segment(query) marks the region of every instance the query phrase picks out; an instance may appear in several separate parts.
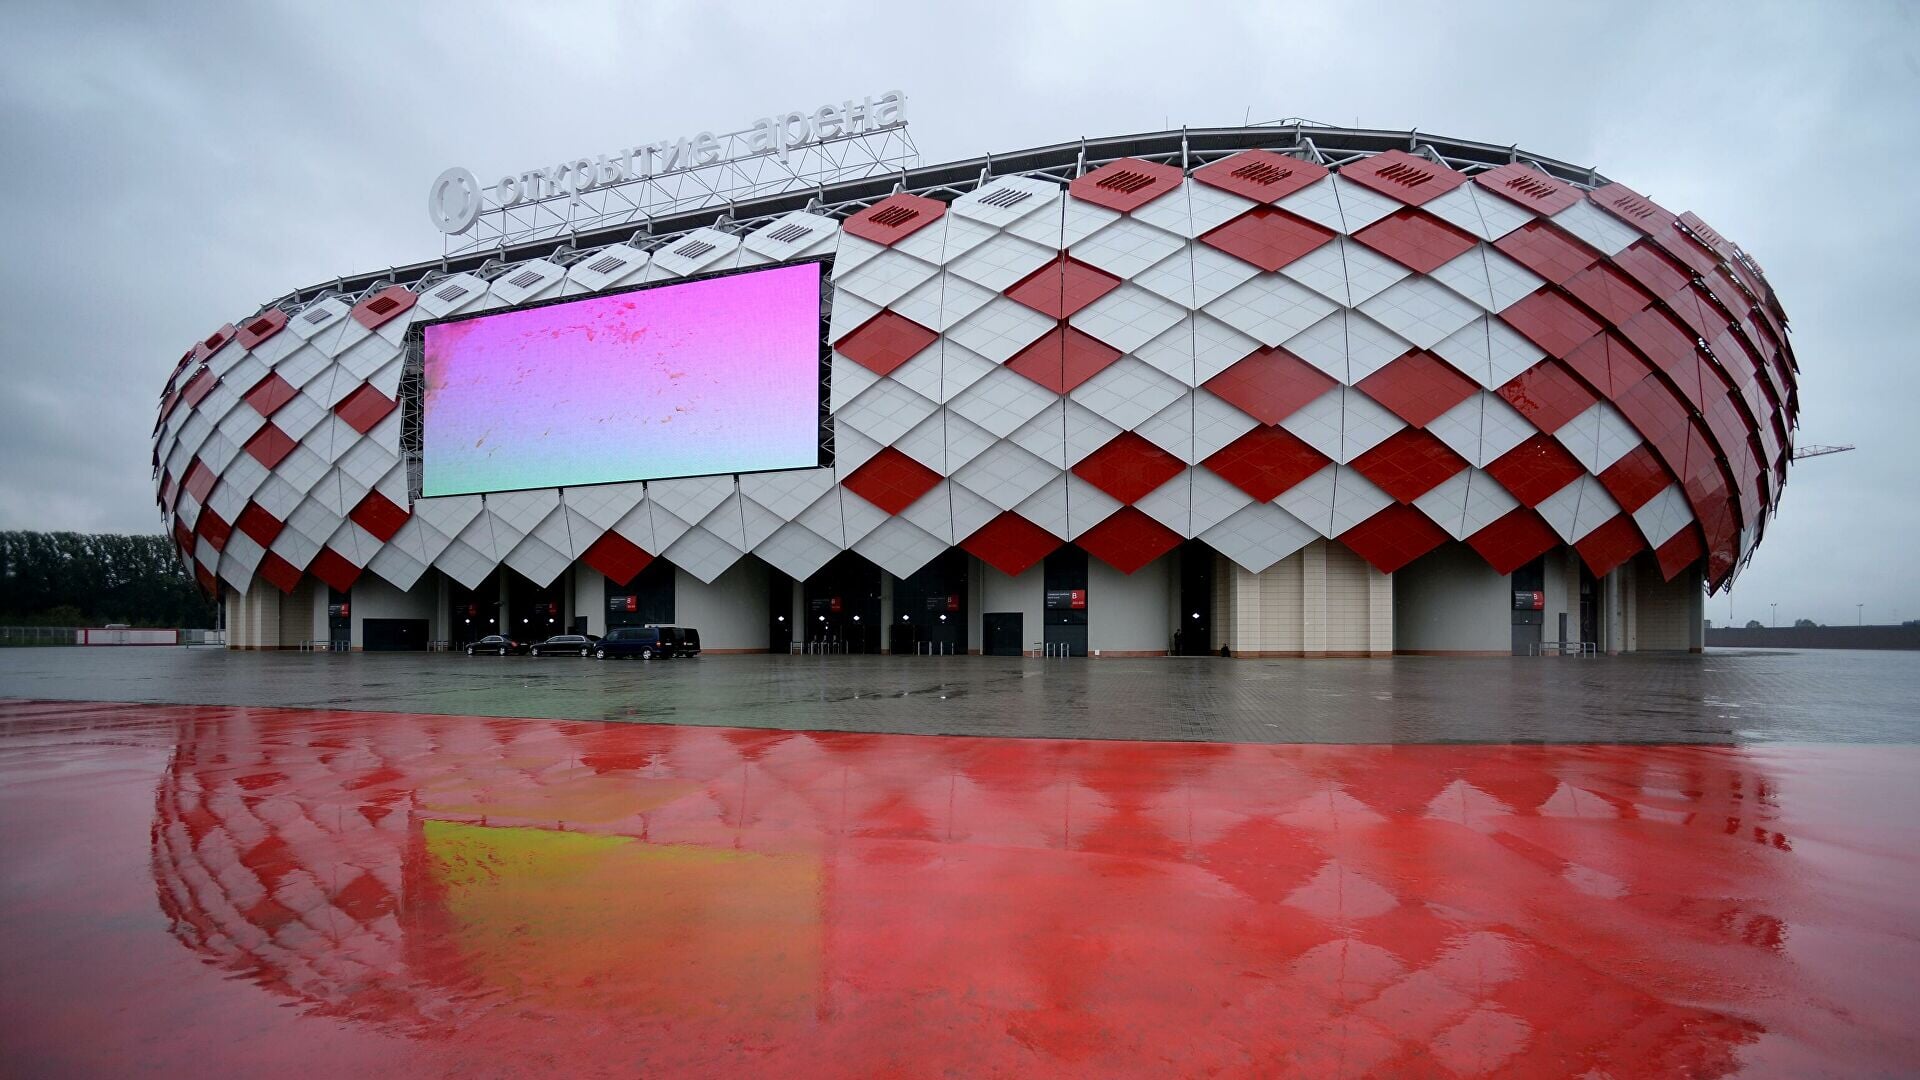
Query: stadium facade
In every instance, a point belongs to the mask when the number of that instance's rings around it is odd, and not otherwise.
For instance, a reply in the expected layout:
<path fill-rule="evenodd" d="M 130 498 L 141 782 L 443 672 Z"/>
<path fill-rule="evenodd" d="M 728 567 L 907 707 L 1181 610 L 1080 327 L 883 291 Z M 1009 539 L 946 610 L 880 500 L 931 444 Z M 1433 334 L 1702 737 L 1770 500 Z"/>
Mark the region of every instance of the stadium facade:
<path fill-rule="evenodd" d="M 1592 170 L 1485 144 L 1400 133 L 1297 126 L 1182 131 L 1086 141 L 865 179 L 497 249 L 299 290 L 217 330 L 178 360 L 161 394 L 151 459 L 164 523 L 202 586 L 222 595 L 233 648 L 399 648 L 660 622 L 698 627 L 709 651 L 826 648 L 856 651 L 1285 656 L 1525 652 L 1549 642 L 1591 642 L 1603 651 L 1699 649 L 1705 592 L 1727 585 L 1759 540 L 1786 476 L 1798 408 L 1785 314 L 1754 260 L 1692 213 L 1677 213 Z M 422 372 L 432 327 L 501 311 L 553 312 L 575 297 L 654 297 L 648 286 L 746 280 L 760 268 L 818 266 L 817 455 L 792 466 L 649 478 L 644 464 L 567 485 L 434 486 L 436 374 Z M 518 463 L 618 459 L 623 435 L 574 425 L 556 412 Z M 539 427 L 545 400 L 528 391 L 495 398 L 502 424 Z"/>

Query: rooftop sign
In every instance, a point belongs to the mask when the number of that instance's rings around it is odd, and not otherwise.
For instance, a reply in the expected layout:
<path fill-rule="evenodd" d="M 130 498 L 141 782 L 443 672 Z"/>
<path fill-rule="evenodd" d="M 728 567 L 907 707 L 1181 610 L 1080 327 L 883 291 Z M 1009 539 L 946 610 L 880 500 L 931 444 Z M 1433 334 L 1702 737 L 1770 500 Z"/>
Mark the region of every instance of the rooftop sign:
<path fill-rule="evenodd" d="M 560 231 L 616 214 L 638 219 L 669 210 L 690 209 L 689 200 L 713 203 L 805 182 L 810 185 L 842 178 L 841 174 L 895 167 L 913 147 L 902 139 L 903 149 L 886 144 L 837 157 L 830 151 L 837 145 L 905 132 L 906 96 L 897 90 L 874 97 L 767 115 L 742 130 L 719 134 L 709 131 L 653 142 L 640 143 L 506 175 L 483 187 L 471 170 L 457 166 L 440 173 L 429 190 L 428 212 L 437 230 L 451 238 L 469 233 L 485 214 L 501 215 L 499 234 L 503 239 L 523 229 Z M 707 172 L 690 195 L 678 184 L 672 191 L 631 194 L 609 200 L 606 196 L 635 185 L 650 185 Z M 518 230 L 505 220 L 508 211 L 521 211 Z"/>

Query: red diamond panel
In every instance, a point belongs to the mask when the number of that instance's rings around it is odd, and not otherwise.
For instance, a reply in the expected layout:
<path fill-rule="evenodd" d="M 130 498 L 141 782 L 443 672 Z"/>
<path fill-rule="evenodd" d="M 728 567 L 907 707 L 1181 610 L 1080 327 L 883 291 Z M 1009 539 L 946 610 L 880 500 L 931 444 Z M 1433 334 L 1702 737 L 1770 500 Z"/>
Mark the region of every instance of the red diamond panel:
<path fill-rule="evenodd" d="M 1327 174 L 1328 170 L 1315 163 L 1303 161 L 1265 150 L 1249 150 L 1194 170 L 1193 179 L 1258 202 L 1273 203 L 1308 186 Z"/>
<path fill-rule="evenodd" d="M 1206 382 L 1203 388 L 1265 424 L 1277 424 L 1338 384 L 1333 378 L 1278 346 L 1256 350 Z"/>
<path fill-rule="evenodd" d="M 1331 460 L 1283 428 L 1263 426 L 1252 429 L 1205 460 L 1206 467 L 1257 500 L 1269 501 L 1321 470 Z"/>
<path fill-rule="evenodd" d="M 263 416 L 268 417 L 291 400 L 297 393 L 296 389 L 276 373 L 270 373 L 244 394 L 244 400 Z"/>
<path fill-rule="evenodd" d="M 238 330 L 238 340 L 243 349 L 251 350 L 284 328 L 288 321 L 286 314 L 278 309 L 270 309 L 250 320 Z"/>
<path fill-rule="evenodd" d="M 244 449 L 270 470 L 276 467 L 298 444 L 269 421 L 246 443 Z"/>
<path fill-rule="evenodd" d="M 1085 551 L 1125 574 L 1131 574 L 1181 543 L 1179 535 L 1133 506 L 1120 509 L 1081 535 L 1076 542 Z"/>
<path fill-rule="evenodd" d="M 1617 324 L 1631 319 L 1651 304 L 1652 298 L 1624 272 L 1609 262 L 1600 262 L 1568 279 L 1563 288 L 1608 323 Z"/>
<path fill-rule="evenodd" d="M 197 370 L 180 391 L 180 399 L 189 406 L 197 406 L 219 382 L 211 373 L 209 369 L 203 366 Z"/>
<path fill-rule="evenodd" d="M 1543 432 L 1552 433 L 1593 405 L 1597 399 L 1593 393 L 1560 362 L 1548 359 L 1519 374 L 1499 389 L 1498 393 Z"/>
<path fill-rule="evenodd" d="M 899 514 L 940 482 L 940 474 L 890 446 L 881 450 L 846 478 L 843 485 L 865 500 L 893 515 Z"/>
<path fill-rule="evenodd" d="M 1554 357 L 1564 357 L 1601 330 L 1601 325 L 1571 302 L 1552 290 L 1543 289 L 1499 312 L 1498 317 Z"/>
<path fill-rule="evenodd" d="M 196 360 L 203 360 L 222 348 L 236 337 L 237 331 L 233 325 L 227 323 L 195 346 L 189 355 Z"/>
<path fill-rule="evenodd" d="M 889 310 L 884 310 L 836 342 L 834 349 L 880 375 L 888 375 L 930 345 L 938 336 L 935 332 Z"/>
<path fill-rule="evenodd" d="M 1591 572 L 1597 577 L 1603 577 L 1647 546 L 1632 518 L 1626 512 L 1616 515 L 1577 542 L 1574 546 Z"/>
<path fill-rule="evenodd" d="M 1177 167 L 1126 157 L 1073 180 L 1068 190 L 1073 197 L 1124 213 L 1129 212 L 1175 189 L 1182 182 L 1183 172 Z"/>
<path fill-rule="evenodd" d="M 1686 461 L 1687 443 L 1691 429 L 1689 413 L 1672 392 L 1657 376 L 1651 374 L 1614 398 L 1615 405 L 1658 453 L 1665 465 L 1676 474 L 1683 473 Z"/>
<path fill-rule="evenodd" d="M 238 517 L 234 526 L 265 548 L 269 546 L 284 528 L 284 523 L 274 517 L 267 511 L 255 503 L 249 502 Z"/>
<path fill-rule="evenodd" d="M 185 559 L 191 560 L 195 542 L 195 534 L 176 516 L 173 520 L 173 536 Z"/>
<path fill-rule="evenodd" d="M 308 570 L 331 588 L 341 592 L 348 592 L 362 571 L 329 547 L 323 546 L 310 564 Z"/>
<path fill-rule="evenodd" d="M 1421 427 L 1449 410 L 1478 390 L 1478 385 L 1432 354 L 1416 349 L 1408 352 L 1365 378 L 1357 385 L 1360 390 L 1410 424 Z"/>
<path fill-rule="evenodd" d="M 340 418 L 362 434 L 367 434 L 396 407 L 397 403 L 370 385 L 363 385 L 335 406 L 334 411 Z"/>
<path fill-rule="evenodd" d="M 217 597 L 219 586 L 218 579 L 207 568 L 196 561 L 193 566 L 196 581 L 202 591 L 210 597 Z"/>
<path fill-rule="evenodd" d="M 1590 195 L 1592 201 L 1633 227 L 1647 233 L 1669 230 L 1676 220 L 1674 214 L 1622 184 L 1614 183 L 1598 189 Z"/>
<path fill-rule="evenodd" d="M 617 586 L 624 586 L 653 561 L 653 556 L 614 531 L 609 530 L 593 543 L 581 556 L 582 562 L 598 571 Z"/>
<path fill-rule="evenodd" d="M 1535 220 L 1493 242 L 1495 247 L 1552 284 L 1561 284 L 1600 259 L 1599 254 L 1565 232 L 1543 220 Z"/>
<path fill-rule="evenodd" d="M 1610 331 L 1592 337 L 1564 357 L 1566 365 L 1608 399 L 1616 399 L 1651 373 L 1651 368 L 1628 346 Z"/>
<path fill-rule="evenodd" d="M 890 246 L 939 219 L 947 210 L 946 204 L 934 199 L 900 192 L 848 218 L 843 226 L 846 232 L 878 244 Z"/>
<path fill-rule="evenodd" d="M 1599 474 L 1598 479 L 1621 507 L 1629 513 L 1635 511 L 1675 481 L 1648 444 L 1643 443 Z"/>
<path fill-rule="evenodd" d="M 283 593 L 290 593 L 301 583 L 302 571 L 274 552 L 268 550 L 256 571 L 257 575 L 272 584 Z"/>
<path fill-rule="evenodd" d="M 417 299 L 416 295 L 403 286 L 393 285 L 355 305 L 351 312 L 353 318 L 369 329 L 375 329 L 405 313 L 414 305 Z"/>
<path fill-rule="evenodd" d="M 1387 507 L 1341 534 L 1337 539 L 1381 572 L 1391 574 L 1449 539 L 1448 534 L 1419 511 L 1409 506 L 1396 504 Z"/>
<path fill-rule="evenodd" d="M 1689 524 L 1655 550 L 1655 556 L 1665 580 L 1669 581 L 1705 554 L 1705 548 L 1700 536 L 1700 531 L 1696 525 Z"/>
<path fill-rule="evenodd" d="M 1478 244 L 1474 236 L 1424 212 L 1407 209 L 1375 222 L 1354 235 L 1354 239 L 1420 273 L 1429 273 Z"/>
<path fill-rule="evenodd" d="M 1660 296 L 1668 295 L 1687 284 L 1691 279 L 1690 273 L 1651 243 L 1643 240 L 1614 256 L 1611 262 L 1651 295 Z"/>
<path fill-rule="evenodd" d="M 1468 463 L 1436 437 L 1418 428 L 1404 428 L 1353 460 L 1351 464 L 1365 477 L 1400 502 L 1409 503 L 1466 467 Z"/>
<path fill-rule="evenodd" d="M 1559 543 L 1559 538 L 1549 525 L 1533 510 L 1520 506 L 1469 537 L 1467 541 L 1498 574 L 1509 574 L 1550 550 Z"/>
<path fill-rule="evenodd" d="M 232 526 L 210 509 L 203 509 L 196 522 L 196 530 L 200 536 L 206 539 L 215 551 L 223 551 L 233 530 Z"/>
<path fill-rule="evenodd" d="M 1062 540 L 1012 511 L 1006 511 L 966 538 L 959 546 L 1009 576 L 1018 576 L 1063 544 Z"/>
<path fill-rule="evenodd" d="M 1704 403 L 1700 360 L 1695 340 L 1662 310 L 1655 308 L 1647 311 L 1618 327 L 1619 333 L 1636 349 L 1670 377 L 1695 409 L 1703 409 Z"/>
<path fill-rule="evenodd" d="M 196 458 L 191 463 L 185 475 L 182 489 L 197 502 L 204 504 L 208 494 L 218 479 L 203 462 Z"/>
<path fill-rule="evenodd" d="M 349 514 L 351 520 L 383 543 L 389 541 L 404 526 L 410 515 L 406 509 L 398 506 L 377 491 L 370 491 Z"/>
<path fill-rule="evenodd" d="M 1526 507 L 1533 507 L 1583 474 L 1583 467 L 1560 443 L 1549 435 L 1536 434 L 1487 465 L 1486 471 Z"/>
<path fill-rule="evenodd" d="M 1269 206 L 1258 206 L 1202 235 L 1200 241 L 1269 272 L 1275 271 L 1332 240 L 1335 234 L 1322 226 Z"/>
<path fill-rule="evenodd" d="M 1541 215 L 1550 216 L 1573 205 L 1582 197 L 1579 189 L 1519 162 L 1513 162 L 1476 175 L 1473 180 L 1488 190 Z"/>
<path fill-rule="evenodd" d="M 1062 254 L 1005 291 L 1007 297 L 1056 319 L 1066 319 L 1120 285 L 1119 278 Z"/>
<path fill-rule="evenodd" d="M 1134 432 L 1126 431 L 1117 436 L 1074 466 L 1073 473 L 1125 504 L 1131 504 L 1162 485 L 1185 468 L 1180 460 Z"/>
<path fill-rule="evenodd" d="M 1048 332 L 1006 362 L 1005 367 L 1059 394 L 1066 394 L 1120 358 L 1120 351 L 1064 323 Z"/>
<path fill-rule="evenodd" d="M 1340 171 L 1343 178 L 1353 181 L 1412 206 L 1418 206 L 1468 181 L 1468 177 L 1447 167 L 1400 150 L 1392 150 L 1351 165 L 1344 166 Z"/>

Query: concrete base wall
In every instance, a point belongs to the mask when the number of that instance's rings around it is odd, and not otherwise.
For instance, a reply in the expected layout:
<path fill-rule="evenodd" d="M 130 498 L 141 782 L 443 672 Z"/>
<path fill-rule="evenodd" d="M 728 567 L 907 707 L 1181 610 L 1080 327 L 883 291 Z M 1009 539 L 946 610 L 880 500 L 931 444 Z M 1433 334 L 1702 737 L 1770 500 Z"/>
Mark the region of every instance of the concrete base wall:
<path fill-rule="evenodd" d="M 1494 571 L 1465 542 L 1446 543 L 1392 575 L 1395 651 L 1420 653 L 1507 654 L 1511 652 L 1511 601 L 1510 578 Z"/>
<path fill-rule="evenodd" d="M 1704 592 L 1700 572 L 1691 569 L 1678 575 L 1671 581 L 1665 581 L 1650 556 L 1644 555 L 1635 561 L 1634 574 L 1636 621 L 1636 648 L 1640 651 L 1698 651 L 1704 647 Z"/>
<path fill-rule="evenodd" d="M 1342 546 L 1318 540 L 1256 575 L 1224 560 L 1215 577 L 1216 638 L 1238 657 L 1391 656 L 1394 630 L 1393 581 Z"/>
<path fill-rule="evenodd" d="M 1168 651 L 1171 629 L 1169 618 L 1173 603 L 1175 555 L 1169 553 L 1127 576 L 1096 559 L 1088 559 L 1088 650 L 1090 654 L 1163 655 Z"/>
<path fill-rule="evenodd" d="M 698 629 L 704 651 L 766 651 L 769 641 L 767 619 L 769 577 L 766 565 L 757 558 L 743 558 L 709 584 L 681 570 L 675 570 L 675 624 Z"/>
<path fill-rule="evenodd" d="M 366 619 L 419 619 L 428 621 L 430 635 L 435 613 L 438 588 L 431 575 L 424 576 L 408 591 L 403 592 L 385 581 L 366 573 L 354 585 L 350 593 L 350 612 L 352 647 L 359 648 L 364 645 L 363 625 Z"/>
<path fill-rule="evenodd" d="M 1011 577 L 985 563 L 977 563 L 977 577 L 982 583 L 980 611 L 984 613 L 1020 612 L 1022 616 L 1023 651 L 1044 639 L 1044 563 L 1037 563 L 1016 577 Z M 985 639 L 976 634 L 973 647 L 980 648 Z M 972 629 L 979 630 L 980 624 L 976 623 Z"/>

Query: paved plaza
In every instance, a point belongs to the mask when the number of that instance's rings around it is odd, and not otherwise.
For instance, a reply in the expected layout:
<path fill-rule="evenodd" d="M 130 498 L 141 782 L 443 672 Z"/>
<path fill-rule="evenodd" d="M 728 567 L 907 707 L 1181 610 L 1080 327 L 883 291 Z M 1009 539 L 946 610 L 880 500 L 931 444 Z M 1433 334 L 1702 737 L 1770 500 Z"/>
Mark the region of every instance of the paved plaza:
<path fill-rule="evenodd" d="M 1587 659 L 1398 657 L 1386 660 L 1052 659 L 977 657 L 707 655 L 691 661 L 597 661 L 572 657 L 468 657 L 462 654 L 225 653 L 216 649 L 0 649 L 0 697 L 247 705 L 888 733 L 1271 743 L 1314 742 L 1742 742 L 1758 740 L 1920 742 L 1920 653 L 1741 650 Z"/>
<path fill-rule="evenodd" d="M 18 648 L 0 653 L 0 1075 L 205 1075 L 402 1076 L 1886 1076 L 1920 1073 L 1910 1005 L 1920 993 L 1920 728 L 1911 655 L 1742 652 L 1592 660 L 1259 661 L 717 656 L 665 663 Z"/>

